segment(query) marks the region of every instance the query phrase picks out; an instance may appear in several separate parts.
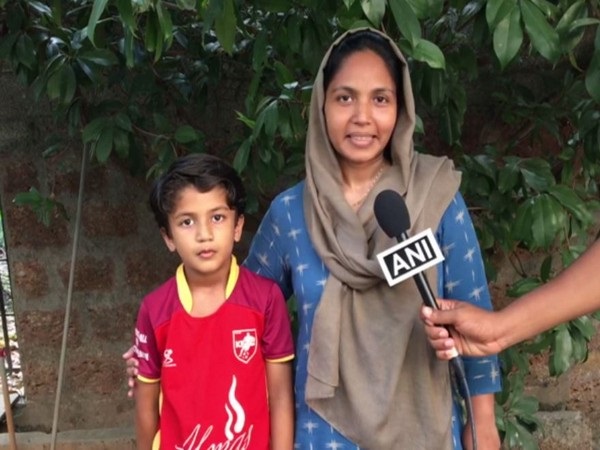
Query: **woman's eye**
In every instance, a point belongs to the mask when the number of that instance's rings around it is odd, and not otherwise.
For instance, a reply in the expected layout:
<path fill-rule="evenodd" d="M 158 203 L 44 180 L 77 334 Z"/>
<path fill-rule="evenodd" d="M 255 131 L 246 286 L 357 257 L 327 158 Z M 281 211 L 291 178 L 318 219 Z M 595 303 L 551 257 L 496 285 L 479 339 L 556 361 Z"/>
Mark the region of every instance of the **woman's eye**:
<path fill-rule="evenodd" d="M 345 94 L 338 96 L 338 101 L 341 103 L 349 103 L 352 99 L 353 98 L 349 95 Z"/>
<path fill-rule="evenodd" d="M 385 96 L 379 96 L 375 97 L 375 102 L 379 104 L 383 104 L 388 103 L 388 98 Z"/>

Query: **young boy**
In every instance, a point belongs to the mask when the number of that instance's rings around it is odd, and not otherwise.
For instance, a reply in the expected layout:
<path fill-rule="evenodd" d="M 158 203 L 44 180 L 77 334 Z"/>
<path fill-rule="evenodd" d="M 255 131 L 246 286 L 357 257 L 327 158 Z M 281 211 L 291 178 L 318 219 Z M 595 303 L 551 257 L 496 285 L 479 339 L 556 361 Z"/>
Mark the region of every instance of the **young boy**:
<path fill-rule="evenodd" d="M 150 195 L 150 203 L 164 241 L 171 252 L 177 252 L 182 262 L 174 276 L 144 298 L 138 315 L 135 333 L 135 352 L 139 362 L 138 386 L 136 392 L 136 426 L 138 450 L 163 449 L 199 450 L 208 449 L 260 449 L 291 450 L 293 446 L 293 398 L 291 361 L 294 355 L 290 324 L 283 295 L 276 284 L 239 266 L 232 253 L 234 244 L 240 240 L 244 221 L 245 190 L 235 170 L 217 157 L 204 154 L 192 154 L 176 160 L 166 173 L 155 182 Z"/>

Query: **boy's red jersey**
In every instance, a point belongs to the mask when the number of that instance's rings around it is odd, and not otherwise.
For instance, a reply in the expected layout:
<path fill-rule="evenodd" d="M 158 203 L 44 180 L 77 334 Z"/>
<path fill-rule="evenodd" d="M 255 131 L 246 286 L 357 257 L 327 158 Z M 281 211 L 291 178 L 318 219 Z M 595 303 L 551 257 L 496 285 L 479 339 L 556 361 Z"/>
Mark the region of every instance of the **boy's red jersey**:
<path fill-rule="evenodd" d="M 279 287 L 272 281 L 239 267 L 233 260 L 228 283 L 225 302 L 213 315 L 199 318 L 190 316 L 191 294 L 181 266 L 175 276 L 144 298 L 139 312 L 135 334 L 136 354 L 139 360 L 139 379 L 143 382 L 161 382 L 160 422 L 154 448 L 173 450 L 234 449 L 268 449 L 270 433 L 265 361 L 287 361 L 293 358 L 293 345 L 287 308 Z"/>

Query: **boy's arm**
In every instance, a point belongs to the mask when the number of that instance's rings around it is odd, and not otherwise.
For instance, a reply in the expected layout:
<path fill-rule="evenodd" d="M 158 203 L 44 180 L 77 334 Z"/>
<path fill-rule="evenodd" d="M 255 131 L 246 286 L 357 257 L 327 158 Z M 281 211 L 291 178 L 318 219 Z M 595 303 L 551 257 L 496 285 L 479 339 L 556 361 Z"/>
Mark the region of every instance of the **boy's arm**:
<path fill-rule="evenodd" d="M 266 367 L 267 383 L 270 413 L 270 423 L 271 433 L 270 448 L 273 450 L 292 450 L 294 446 L 294 402 L 292 382 L 292 365 L 291 361 L 285 362 L 272 362 L 266 361 Z"/>
<path fill-rule="evenodd" d="M 153 440 L 157 431 L 159 414 L 158 408 L 159 406 L 159 399 L 160 383 L 146 383 L 138 380 L 135 394 L 136 408 L 136 426 L 137 450 L 151 450 Z"/>
<path fill-rule="evenodd" d="M 471 397 L 473 412 L 475 423 L 475 429 L 477 436 L 477 441 L 478 449 L 487 450 L 498 450 L 500 447 L 500 439 L 496 425 L 495 418 L 494 394 L 484 394 Z M 462 437 L 463 443 L 464 450 L 472 450 L 473 446 L 470 420 L 466 422 Z"/>

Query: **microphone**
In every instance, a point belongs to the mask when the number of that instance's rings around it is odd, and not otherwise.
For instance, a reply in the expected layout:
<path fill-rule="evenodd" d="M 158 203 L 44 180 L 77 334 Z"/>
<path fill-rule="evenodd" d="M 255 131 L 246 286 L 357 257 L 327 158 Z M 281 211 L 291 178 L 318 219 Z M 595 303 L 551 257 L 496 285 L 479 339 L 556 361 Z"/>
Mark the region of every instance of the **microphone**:
<path fill-rule="evenodd" d="M 412 276 L 425 305 L 435 309 L 440 309 L 427 279 L 424 274 L 424 270 L 443 261 L 444 257 L 430 228 L 410 238 L 407 232 L 411 225 L 409 213 L 404 201 L 398 193 L 392 190 L 383 190 L 376 197 L 374 204 L 374 213 L 377 221 L 386 235 L 399 241 L 397 245 L 378 254 L 378 258 L 389 285 L 392 286 Z M 451 360 L 459 356 L 457 349 L 453 349 Z"/>
<path fill-rule="evenodd" d="M 378 254 L 378 259 L 389 285 L 392 286 L 408 278 L 413 278 L 425 305 L 435 309 L 440 309 L 427 279 L 424 274 L 424 270 L 440 262 L 444 259 L 438 244 L 430 229 L 411 237 L 407 234 L 411 224 L 408 210 L 404 201 L 398 193 L 392 190 L 383 190 L 377 196 L 374 203 L 374 214 L 379 225 L 388 236 L 399 241 L 397 245 Z M 471 420 L 471 425 L 473 449 L 477 450 L 477 444 L 472 407 L 469 390 L 462 360 L 457 351 L 454 347 L 449 362 L 455 372 L 461 393 L 466 405 L 467 414 Z"/>
<path fill-rule="evenodd" d="M 407 231 L 410 227 L 410 217 L 405 203 L 400 195 L 392 190 L 384 190 L 377 195 L 374 204 L 374 210 L 375 216 L 382 230 L 390 237 L 398 240 L 400 244 L 378 255 L 381 264 L 389 284 L 394 285 L 407 278 L 413 276 L 421 296 L 425 305 L 435 309 L 439 308 L 427 279 L 424 275 L 423 271 L 444 259 L 437 243 L 429 229 L 417 236 L 423 238 L 423 240 L 409 238 Z M 420 243 L 420 248 L 426 250 L 418 254 L 425 256 L 417 260 L 410 246 L 412 242 Z M 400 273 L 403 268 L 412 269 Z M 436 258 L 429 257 L 434 253 Z M 392 258 L 387 258 L 390 254 Z M 391 279 L 386 276 L 390 275 Z"/>

